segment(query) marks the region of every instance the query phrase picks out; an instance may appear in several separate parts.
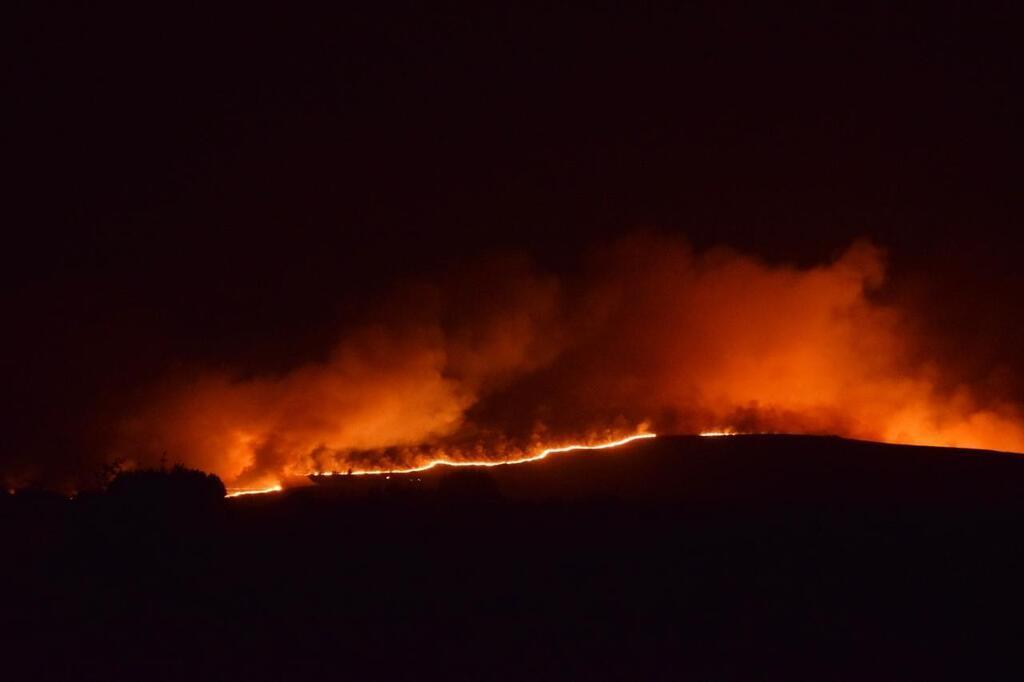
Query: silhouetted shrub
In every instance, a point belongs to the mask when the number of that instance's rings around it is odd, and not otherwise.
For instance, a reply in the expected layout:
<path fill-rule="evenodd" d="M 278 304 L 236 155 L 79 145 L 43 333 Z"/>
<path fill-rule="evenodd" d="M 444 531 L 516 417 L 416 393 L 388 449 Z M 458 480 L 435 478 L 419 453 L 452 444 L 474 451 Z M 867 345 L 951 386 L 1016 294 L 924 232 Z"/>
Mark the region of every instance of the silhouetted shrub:
<path fill-rule="evenodd" d="M 222 504 L 226 493 L 225 486 L 216 475 L 178 465 L 167 469 L 142 469 L 120 472 L 113 478 L 105 493 L 109 499 L 134 508 L 169 509 L 188 511 L 203 511 Z"/>

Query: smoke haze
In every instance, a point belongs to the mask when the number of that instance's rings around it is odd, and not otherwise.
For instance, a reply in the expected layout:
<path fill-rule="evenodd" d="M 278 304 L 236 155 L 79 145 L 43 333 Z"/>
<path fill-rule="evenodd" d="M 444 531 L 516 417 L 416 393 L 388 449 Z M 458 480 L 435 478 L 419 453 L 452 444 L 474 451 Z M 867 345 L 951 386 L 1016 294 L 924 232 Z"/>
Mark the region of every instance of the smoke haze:
<path fill-rule="evenodd" d="M 379 303 L 364 324 L 344 330 L 327 357 L 272 374 L 202 369 L 176 374 L 146 391 L 142 404 L 118 418 L 102 457 L 149 465 L 165 458 L 216 473 L 232 486 L 259 485 L 322 470 L 385 469 L 421 464 L 435 457 L 501 459 L 544 447 L 641 431 L 694 433 L 709 430 L 823 433 L 894 442 L 1024 451 L 1020 406 L 959 380 L 956 368 L 942 367 L 915 326 L 912 311 L 879 298 L 887 274 L 884 251 L 866 242 L 855 242 L 833 260 L 809 268 L 774 264 L 722 247 L 697 253 L 683 239 L 641 232 L 594 250 L 578 274 L 556 277 L 517 257 L 493 258 L 436 280 L 405 285 Z"/>

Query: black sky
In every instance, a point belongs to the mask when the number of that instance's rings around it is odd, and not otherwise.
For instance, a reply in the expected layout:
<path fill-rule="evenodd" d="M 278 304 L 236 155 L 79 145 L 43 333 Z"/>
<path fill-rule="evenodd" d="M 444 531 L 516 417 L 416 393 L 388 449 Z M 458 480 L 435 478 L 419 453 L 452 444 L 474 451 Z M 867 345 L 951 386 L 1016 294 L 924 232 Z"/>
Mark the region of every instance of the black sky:
<path fill-rule="evenodd" d="M 999 379 L 1023 398 L 1020 252 L 1016 243 L 1024 210 L 1019 183 L 1022 152 L 1019 37 L 1011 3 L 928 3 L 925 11 L 858 3 L 855 10 L 789 5 L 752 12 L 717 2 L 704 7 L 601 3 L 569 9 L 513 3 L 502 9 L 423 3 L 334 7 L 321 12 L 138 5 L 124 7 L 23 3 L 8 24 L 4 155 L 14 180 L 5 184 L 3 383 L 4 458 L 23 463 L 86 447 L 94 425 L 153 379 L 189 363 L 262 371 L 284 368 L 324 352 L 342 324 L 397 281 L 456 268 L 486 252 L 524 251 L 548 271 L 570 271 L 588 246 L 638 228 L 685 234 L 699 247 L 723 243 L 776 260 L 808 264 L 836 253 L 860 235 L 887 247 L 893 265 L 889 295 L 915 305 L 921 326 L 935 330 L 936 352 L 970 358 L 963 371 Z"/>

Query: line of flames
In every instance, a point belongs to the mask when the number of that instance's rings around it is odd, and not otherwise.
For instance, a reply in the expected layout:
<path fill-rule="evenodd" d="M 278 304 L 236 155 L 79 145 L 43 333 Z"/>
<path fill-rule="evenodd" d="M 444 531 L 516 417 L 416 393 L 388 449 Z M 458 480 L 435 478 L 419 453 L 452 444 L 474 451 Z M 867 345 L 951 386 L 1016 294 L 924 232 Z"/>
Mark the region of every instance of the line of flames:
<path fill-rule="evenodd" d="M 249 495 L 263 494 L 283 491 L 283 488 L 279 483 L 271 486 L 263 488 L 247 489 L 229 489 L 226 495 L 227 498 L 232 498 Z"/>
<path fill-rule="evenodd" d="M 525 463 L 541 460 L 553 454 L 586 450 L 600 450 L 618 447 L 637 440 L 655 438 L 658 434 L 650 433 L 640 433 L 613 441 L 592 445 L 577 444 L 545 449 L 533 455 L 515 459 L 498 461 L 484 460 L 465 461 L 440 458 L 418 467 L 384 470 L 355 470 L 343 475 L 396 475 L 417 473 L 429 470 L 439 466 L 466 467 L 493 467 Z M 232 498 L 241 496 L 278 492 L 284 489 L 279 483 L 268 487 L 255 489 L 230 489 L 226 496 Z M 311 476 L 332 476 L 337 474 L 333 472 L 313 472 Z"/>

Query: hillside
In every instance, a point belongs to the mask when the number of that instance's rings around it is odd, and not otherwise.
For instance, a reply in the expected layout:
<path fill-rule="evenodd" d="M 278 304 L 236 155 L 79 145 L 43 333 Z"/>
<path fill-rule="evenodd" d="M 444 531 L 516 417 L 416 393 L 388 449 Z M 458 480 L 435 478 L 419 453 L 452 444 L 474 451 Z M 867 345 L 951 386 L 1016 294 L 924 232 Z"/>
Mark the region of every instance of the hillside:
<path fill-rule="evenodd" d="M 663 437 L 608 451 L 565 454 L 534 463 L 481 470 L 438 468 L 414 478 L 363 477 L 356 495 L 341 482 L 225 502 L 220 509 L 193 514 L 157 507 L 128 514 L 101 498 L 76 500 L 7 496 L 3 501 L 3 528 L 12 560 L 4 563 L 3 585 L 10 587 L 3 612 L 8 667 L 45 680 L 60 660 L 82 679 L 129 674 L 155 680 L 198 669 L 213 676 L 271 676 L 370 679 L 604 679 L 813 680 L 1008 679 L 1021 670 L 1013 621 L 1022 610 L 1020 529 L 1024 514 L 1024 461 L 1013 455 L 792 436 L 738 436 L 725 438 Z"/>

